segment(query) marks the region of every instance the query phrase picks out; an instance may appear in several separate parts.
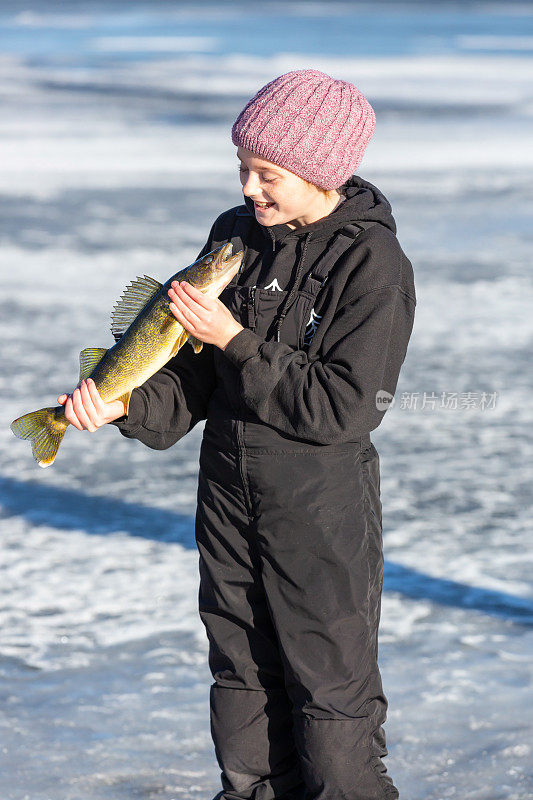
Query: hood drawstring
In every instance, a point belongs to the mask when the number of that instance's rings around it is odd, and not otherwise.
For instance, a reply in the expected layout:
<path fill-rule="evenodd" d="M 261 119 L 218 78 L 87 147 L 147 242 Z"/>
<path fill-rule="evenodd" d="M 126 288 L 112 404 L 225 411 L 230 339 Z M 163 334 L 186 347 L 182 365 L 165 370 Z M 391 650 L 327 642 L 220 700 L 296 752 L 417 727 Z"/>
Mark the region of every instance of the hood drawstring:
<path fill-rule="evenodd" d="M 295 279 L 290 290 L 287 295 L 283 304 L 282 309 L 276 321 L 274 330 L 275 334 L 275 339 L 278 343 L 280 340 L 280 328 L 287 313 L 291 302 L 294 295 L 298 289 L 301 275 L 303 271 L 308 244 L 312 234 L 309 231 L 305 236 L 305 240 L 302 249 L 296 273 Z"/>

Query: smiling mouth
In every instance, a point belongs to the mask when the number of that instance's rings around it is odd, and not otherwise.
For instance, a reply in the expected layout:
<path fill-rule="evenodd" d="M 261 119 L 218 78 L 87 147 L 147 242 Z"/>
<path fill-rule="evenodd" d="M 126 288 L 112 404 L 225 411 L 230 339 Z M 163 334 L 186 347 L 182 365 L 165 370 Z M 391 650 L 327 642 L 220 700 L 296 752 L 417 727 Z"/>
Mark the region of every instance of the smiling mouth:
<path fill-rule="evenodd" d="M 260 203 L 256 201 L 254 201 L 255 206 L 262 209 L 267 208 L 268 208 L 274 205 L 274 203 L 272 202 L 264 203 Z"/>

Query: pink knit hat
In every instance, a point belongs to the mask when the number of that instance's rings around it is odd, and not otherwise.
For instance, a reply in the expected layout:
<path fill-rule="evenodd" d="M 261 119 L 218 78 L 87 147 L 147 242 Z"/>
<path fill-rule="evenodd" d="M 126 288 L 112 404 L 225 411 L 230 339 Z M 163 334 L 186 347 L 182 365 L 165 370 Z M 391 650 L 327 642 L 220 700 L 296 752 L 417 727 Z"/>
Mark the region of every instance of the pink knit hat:
<path fill-rule="evenodd" d="M 232 143 L 289 170 L 323 189 L 337 189 L 352 175 L 359 165 L 375 127 L 375 115 L 372 107 L 360 91 L 351 83 L 333 78 L 317 70 L 297 70 L 282 75 L 265 85 L 246 105 L 232 127 Z"/>

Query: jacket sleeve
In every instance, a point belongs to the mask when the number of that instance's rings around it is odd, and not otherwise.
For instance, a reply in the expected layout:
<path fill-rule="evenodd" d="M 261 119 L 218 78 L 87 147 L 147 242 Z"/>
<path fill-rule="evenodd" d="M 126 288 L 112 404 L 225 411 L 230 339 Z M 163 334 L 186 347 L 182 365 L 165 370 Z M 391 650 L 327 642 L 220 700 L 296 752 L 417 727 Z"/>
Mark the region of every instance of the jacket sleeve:
<path fill-rule="evenodd" d="M 290 435 L 319 444 L 326 444 L 352 440 L 376 428 L 380 423 L 387 409 L 376 405 L 376 393 L 381 390 L 394 394 L 413 325 L 416 299 L 398 285 L 388 285 L 370 290 L 338 308 L 324 336 L 319 356 L 310 359 L 306 352 L 276 341 L 265 341 L 248 329 L 239 332 L 226 346 L 224 353 L 238 371 L 240 400 L 264 422 Z"/>
<path fill-rule="evenodd" d="M 126 438 L 138 439 L 150 448 L 157 449 L 166 449 L 188 433 L 199 421 L 206 418 L 209 400 L 214 389 L 216 380 L 213 359 L 213 345 L 204 343 L 202 350 L 197 355 L 189 344 L 185 344 L 172 359 L 141 386 L 133 391 L 131 396 L 128 415 L 112 422 Z M 200 258 L 212 249 L 214 224 L 207 241 L 197 257 Z"/>

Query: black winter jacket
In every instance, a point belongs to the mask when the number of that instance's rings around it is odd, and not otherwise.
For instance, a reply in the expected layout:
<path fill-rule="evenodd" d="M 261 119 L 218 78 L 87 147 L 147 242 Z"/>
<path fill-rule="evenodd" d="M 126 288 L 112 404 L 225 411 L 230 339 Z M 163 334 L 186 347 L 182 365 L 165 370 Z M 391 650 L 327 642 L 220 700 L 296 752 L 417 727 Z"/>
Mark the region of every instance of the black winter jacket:
<path fill-rule="evenodd" d="M 413 325 L 416 299 L 412 266 L 396 238 L 396 225 L 389 202 L 375 186 L 354 174 L 340 190 L 346 198 L 329 216 L 293 231 L 286 224 L 264 227 L 255 220 L 252 201 L 246 198 L 245 204 L 226 211 L 215 221 L 200 256 L 226 242 L 237 213 L 251 212 L 249 230 L 244 238 L 245 256 L 240 272 L 221 296 L 222 301 L 232 285 L 268 287 L 285 298 L 291 289 L 304 291 L 314 266 L 346 225 L 372 221 L 378 223 L 360 233 L 334 266 L 319 293 L 313 311 L 320 320 L 310 344 L 297 345 L 283 341 L 283 322 L 279 330 L 280 341 L 276 341 L 274 329 L 264 338 L 247 326 L 247 317 L 239 313 L 238 319 L 246 327 L 230 341 L 224 352 L 214 345 L 205 345 L 198 355 L 186 344 L 167 365 L 132 393 L 128 418 L 114 422 L 125 437 L 136 438 L 154 449 L 166 449 L 186 434 L 199 420 L 211 418 L 247 419 L 271 428 L 279 436 L 320 445 L 351 441 L 377 428 L 386 411 L 376 406 L 376 393 L 381 390 L 394 394 Z"/>

